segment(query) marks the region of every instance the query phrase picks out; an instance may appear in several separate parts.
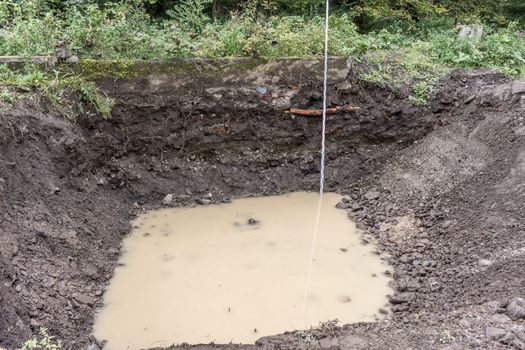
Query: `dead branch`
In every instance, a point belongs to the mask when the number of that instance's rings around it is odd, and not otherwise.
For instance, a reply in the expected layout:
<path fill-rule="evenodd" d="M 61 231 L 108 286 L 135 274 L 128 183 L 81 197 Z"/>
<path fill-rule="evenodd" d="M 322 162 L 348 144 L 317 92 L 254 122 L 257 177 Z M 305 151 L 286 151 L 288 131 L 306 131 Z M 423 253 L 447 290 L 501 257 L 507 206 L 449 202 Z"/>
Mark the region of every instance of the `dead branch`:
<path fill-rule="evenodd" d="M 322 109 L 302 109 L 292 108 L 284 112 L 287 114 L 292 114 L 298 116 L 315 117 L 322 116 Z M 327 108 L 326 113 L 329 114 L 334 114 L 348 112 L 353 112 L 361 109 L 360 107 L 348 105 L 339 106 Z"/>

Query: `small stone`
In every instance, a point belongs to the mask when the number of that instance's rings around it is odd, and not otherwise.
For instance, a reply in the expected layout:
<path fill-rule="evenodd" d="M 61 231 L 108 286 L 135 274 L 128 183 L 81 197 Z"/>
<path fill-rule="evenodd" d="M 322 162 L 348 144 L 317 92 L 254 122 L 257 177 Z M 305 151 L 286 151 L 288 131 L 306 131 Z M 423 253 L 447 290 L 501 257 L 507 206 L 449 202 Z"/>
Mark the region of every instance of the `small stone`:
<path fill-rule="evenodd" d="M 263 86 L 259 86 L 255 88 L 256 92 L 262 95 L 265 95 L 268 91 L 269 90 L 265 87 Z"/>
<path fill-rule="evenodd" d="M 470 322 L 464 318 L 459 321 L 459 325 L 463 328 L 469 328 L 470 326 Z"/>
<path fill-rule="evenodd" d="M 210 199 L 202 198 L 203 199 L 198 199 L 195 201 L 199 204 L 203 205 L 207 205 L 211 203 L 212 201 Z"/>
<path fill-rule="evenodd" d="M 173 194 L 168 194 L 163 198 L 162 203 L 165 205 L 170 205 L 172 203 L 173 199 Z"/>
<path fill-rule="evenodd" d="M 493 263 L 493 262 L 487 259 L 482 259 L 478 261 L 478 265 L 480 266 L 487 267 L 492 265 Z"/>
<path fill-rule="evenodd" d="M 380 308 L 379 311 L 380 314 L 386 315 L 388 314 L 388 310 L 384 309 L 385 308 Z"/>
<path fill-rule="evenodd" d="M 86 266 L 83 268 L 81 270 L 84 275 L 91 278 L 96 278 L 98 275 L 98 270 L 93 266 L 89 266 L 91 265 L 87 266 Z"/>
<path fill-rule="evenodd" d="M 351 207 L 350 203 L 338 202 L 340 203 L 337 203 L 335 207 L 338 209 L 347 209 Z"/>
<path fill-rule="evenodd" d="M 92 344 L 90 345 L 85 349 L 88 350 L 100 350 L 100 347 L 96 344 Z"/>
<path fill-rule="evenodd" d="M 75 64 L 79 63 L 79 59 L 78 56 L 74 55 L 73 55 L 66 59 L 66 62 L 69 63 Z"/>
<path fill-rule="evenodd" d="M 77 293 L 73 296 L 75 300 L 82 304 L 88 305 L 89 306 L 93 306 L 94 304 L 93 298 L 85 294 Z"/>
<path fill-rule="evenodd" d="M 497 86 L 493 91 L 493 96 L 501 100 L 506 100 L 511 96 L 512 88 L 509 84 L 505 84 L 503 85 Z M 480 105 L 484 107 L 490 107 L 492 106 L 492 102 L 487 100 L 480 101 Z"/>
<path fill-rule="evenodd" d="M 519 339 L 515 338 L 508 343 L 517 350 L 525 350 L 525 342 Z"/>
<path fill-rule="evenodd" d="M 513 344 L 516 339 L 516 335 L 512 332 L 510 331 L 505 334 L 505 335 L 501 340 L 500 338 L 500 342 L 504 344 Z"/>
<path fill-rule="evenodd" d="M 340 83 L 336 86 L 338 90 L 339 91 L 343 93 L 347 93 L 351 92 L 352 88 L 352 84 L 346 81 L 345 81 L 341 83 Z"/>
<path fill-rule="evenodd" d="M 357 203 L 353 203 L 351 207 L 352 211 L 354 212 L 359 211 L 363 209 L 362 206 Z"/>
<path fill-rule="evenodd" d="M 52 184 L 49 185 L 50 190 L 50 194 L 56 194 L 62 191 L 61 190 L 59 187 L 58 187 Z"/>
<path fill-rule="evenodd" d="M 319 348 L 322 349 L 339 349 L 339 342 L 337 338 L 323 338 L 318 341 L 319 343 Z"/>
<path fill-rule="evenodd" d="M 391 307 L 392 312 L 394 313 L 398 313 L 403 312 L 408 310 L 408 305 L 404 304 L 396 304 Z"/>
<path fill-rule="evenodd" d="M 512 94 L 516 94 L 525 93 L 525 81 L 517 81 L 512 84 Z"/>
<path fill-rule="evenodd" d="M 512 320 L 525 319 L 525 300 L 517 297 L 512 299 L 507 303 L 506 309 L 506 313 Z"/>
<path fill-rule="evenodd" d="M 447 220 L 443 222 L 441 226 L 442 226 L 443 229 L 446 229 L 450 227 L 453 223 L 451 220 Z"/>
<path fill-rule="evenodd" d="M 249 219 L 248 220 L 248 224 L 250 225 L 254 225 L 258 224 L 258 220 L 256 220 L 252 218 L 251 218 Z"/>
<path fill-rule="evenodd" d="M 367 199 L 370 200 L 374 200 L 379 198 L 380 197 L 380 193 L 376 191 L 369 191 L 363 196 Z"/>
<path fill-rule="evenodd" d="M 349 203 L 350 201 L 350 199 L 345 197 L 344 196 L 341 200 L 342 203 Z"/>
<path fill-rule="evenodd" d="M 440 101 L 441 104 L 447 105 L 452 104 L 454 100 L 453 99 L 452 97 L 449 96 L 442 98 Z"/>
<path fill-rule="evenodd" d="M 474 338 L 471 338 L 467 340 L 468 345 L 473 348 L 482 348 L 484 347 L 484 343 L 482 340 Z"/>
<path fill-rule="evenodd" d="M 494 327 L 487 327 L 486 330 L 486 334 L 488 338 L 496 340 L 500 339 L 505 336 L 507 332 L 503 329 Z"/>
<path fill-rule="evenodd" d="M 525 342 L 525 328 L 521 327 L 519 328 L 513 330 L 513 331 L 516 336 L 521 340 Z"/>
<path fill-rule="evenodd" d="M 465 104 L 470 104 L 476 97 L 475 95 L 471 95 L 467 97 L 464 101 Z"/>
<path fill-rule="evenodd" d="M 400 304 L 412 302 L 415 298 L 415 294 L 411 292 L 406 292 L 402 293 L 397 293 L 390 297 L 390 303 L 395 304 Z"/>

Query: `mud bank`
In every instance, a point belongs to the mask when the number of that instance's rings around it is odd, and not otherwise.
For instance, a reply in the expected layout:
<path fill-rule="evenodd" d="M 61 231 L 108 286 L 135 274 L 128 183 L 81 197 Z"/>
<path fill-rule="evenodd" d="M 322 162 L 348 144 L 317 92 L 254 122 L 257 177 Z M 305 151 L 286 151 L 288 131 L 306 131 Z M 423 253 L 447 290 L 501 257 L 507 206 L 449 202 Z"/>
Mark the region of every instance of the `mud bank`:
<path fill-rule="evenodd" d="M 115 66 L 108 74 L 92 76 L 103 90 L 116 100 L 111 120 L 90 119 L 71 124 L 41 104 L 26 101 L 0 111 L 0 346 L 14 349 L 44 326 L 64 342 L 66 349 L 98 349 L 99 341 L 90 336 L 94 312 L 101 306 L 102 296 L 119 257 L 121 240 L 130 231 L 129 221 L 145 209 L 161 207 L 166 194 L 172 194 L 171 206 L 204 205 L 243 197 L 317 189 L 320 118 L 294 117 L 283 112 L 290 107 L 317 108 L 321 107 L 321 66 L 318 60 L 186 62 L 188 69 L 167 69 L 165 63 L 143 68 L 137 73 L 129 66 Z M 350 59 L 333 59 L 330 66 L 330 105 L 360 105 L 359 112 L 330 116 L 328 123 L 326 189 L 348 197 L 347 212 L 365 231 L 363 242 L 378 241 L 378 253 L 393 266 L 394 289 L 387 321 L 316 329 L 307 338 L 295 333 L 261 339 L 256 346 L 223 346 L 239 348 L 293 349 L 297 348 L 366 349 L 415 348 L 419 349 L 483 347 L 525 349 L 524 309 L 519 298 L 524 298 L 525 186 L 525 85 L 490 71 L 454 72 L 440 82 L 435 95 L 425 107 L 415 107 L 409 97 L 365 84 L 356 77 L 357 68 Z"/>

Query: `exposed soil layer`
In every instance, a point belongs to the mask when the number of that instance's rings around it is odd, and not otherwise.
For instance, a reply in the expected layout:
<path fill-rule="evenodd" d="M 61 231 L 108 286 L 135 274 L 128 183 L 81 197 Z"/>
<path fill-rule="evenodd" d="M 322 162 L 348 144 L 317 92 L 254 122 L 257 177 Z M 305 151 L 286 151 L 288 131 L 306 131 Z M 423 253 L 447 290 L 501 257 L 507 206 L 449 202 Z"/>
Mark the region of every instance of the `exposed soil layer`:
<path fill-rule="evenodd" d="M 117 261 L 122 238 L 130 231 L 129 220 L 145 209 L 160 207 L 166 194 L 173 194 L 172 206 L 204 205 L 242 197 L 318 189 L 320 118 L 293 117 L 282 112 L 289 107 L 320 108 L 320 62 L 291 60 L 267 62 L 242 71 L 221 66 L 201 74 L 159 73 L 128 79 L 99 79 L 98 84 L 117 101 L 111 120 L 90 119 L 74 124 L 53 114 L 41 104 L 26 102 L 0 110 L 0 346 L 13 350 L 43 326 L 64 342 L 66 349 L 98 349 L 97 340 L 90 336 L 94 312 L 101 306 L 102 296 Z M 415 107 L 409 97 L 367 85 L 357 79 L 351 60 L 333 59 L 330 74 L 330 105 L 360 105 L 361 111 L 328 117 L 326 189 L 347 196 L 347 212 L 364 230 L 363 243 L 378 241 L 378 253 L 391 264 L 395 290 L 387 321 L 322 328 L 309 332 L 264 338 L 251 346 L 226 345 L 221 348 L 431 349 L 502 348 L 525 348 L 525 281 L 525 83 L 515 82 L 491 71 L 454 72 L 440 82 L 435 95 L 425 107 Z M 217 345 L 200 345 L 196 349 L 213 348 Z"/>

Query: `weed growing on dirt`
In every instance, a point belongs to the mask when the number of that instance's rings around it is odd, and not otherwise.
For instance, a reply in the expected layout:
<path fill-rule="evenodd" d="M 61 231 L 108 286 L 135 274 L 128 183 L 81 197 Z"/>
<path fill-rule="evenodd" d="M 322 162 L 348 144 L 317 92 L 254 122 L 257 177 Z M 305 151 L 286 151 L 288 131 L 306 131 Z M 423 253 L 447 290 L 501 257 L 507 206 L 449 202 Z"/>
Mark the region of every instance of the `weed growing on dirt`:
<path fill-rule="evenodd" d="M 320 332 L 327 335 L 331 337 L 335 337 L 338 334 L 339 330 L 339 322 L 338 318 L 333 320 L 328 321 L 324 322 L 321 322 L 318 328 Z"/>
<path fill-rule="evenodd" d="M 98 114 L 105 118 L 110 118 L 113 101 L 100 91 L 94 83 L 86 80 L 78 75 L 67 73 L 62 73 L 31 64 L 25 65 L 18 69 L 12 69 L 5 65 L 0 65 L 0 86 L 5 87 L 0 93 L 0 101 L 13 103 L 15 99 L 29 95 L 36 95 L 46 98 L 53 106 L 63 106 L 68 104 L 68 95 L 78 96 L 82 102 L 79 106 L 79 114 L 85 115 Z M 82 109 L 82 104 L 89 106 L 90 110 Z"/>
<path fill-rule="evenodd" d="M 419 106 L 425 105 L 428 100 L 431 96 L 435 82 L 449 70 L 444 67 L 433 64 L 423 59 L 419 61 L 414 58 L 415 54 L 413 51 L 405 52 L 391 52 L 385 51 L 367 55 L 362 58 L 363 68 L 358 74 L 361 80 L 369 84 L 380 87 L 395 93 L 402 91 L 406 91 L 413 102 Z"/>
<path fill-rule="evenodd" d="M 313 327 L 307 330 L 302 330 L 295 332 L 295 335 L 298 340 L 299 341 L 304 344 L 307 349 L 311 348 L 312 344 L 317 340 L 326 337 L 334 337 L 338 335 L 339 329 L 339 320 L 335 319 L 336 320 L 332 320 L 324 322 L 320 322 L 318 327 Z"/>
<path fill-rule="evenodd" d="M 4 103 L 11 104 L 14 102 L 14 96 L 9 90 L 5 89 L 4 89 L 0 91 L 0 103 Z"/>
<path fill-rule="evenodd" d="M 307 347 L 307 348 L 315 341 L 315 337 L 312 332 L 311 330 L 300 330 L 295 333 L 295 335 L 300 342 L 305 344 Z"/>
<path fill-rule="evenodd" d="M 455 339 L 451 334 L 449 330 L 446 330 L 442 332 L 440 336 L 439 341 L 442 344 L 448 344 L 452 343 Z"/>
<path fill-rule="evenodd" d="M 39 335 L 33 338 L 34 339 L 27 340 L 19 350 L 55 350 L 62 349 L 62 345 L 60 341 L 55 341 L 54 338 L 56 337 L 49 335 L 48 329 L 44 328 L 40 328 Z"/>
<path fill-rule="evenodd" d="M 432 91 L 432 86 L 429 82 L 425 81 L 421 81 L 415 85 L 413 89 L 413 93 L 414 94 L 409 97 L 414 101 L 414 103 L 419 106 L 425 105 L 428 100 Z"/>

